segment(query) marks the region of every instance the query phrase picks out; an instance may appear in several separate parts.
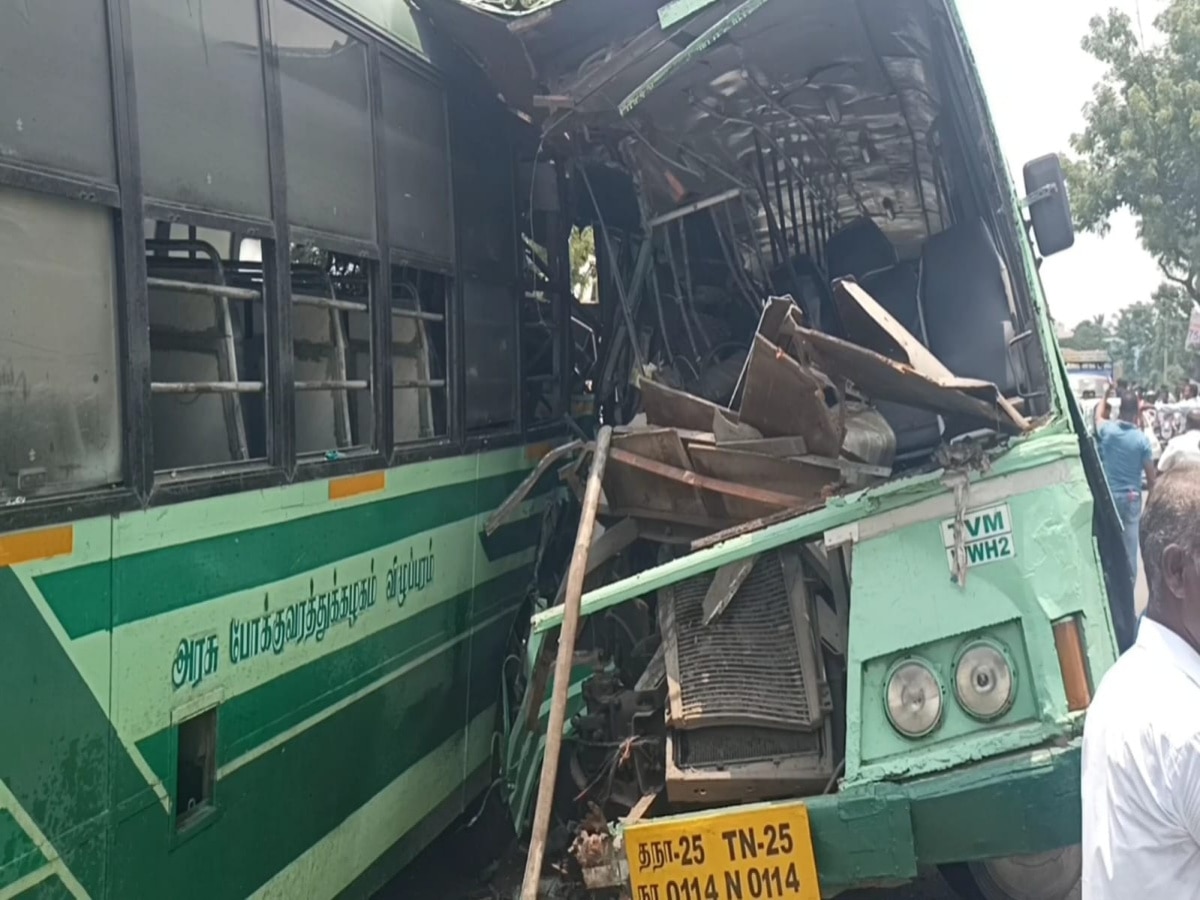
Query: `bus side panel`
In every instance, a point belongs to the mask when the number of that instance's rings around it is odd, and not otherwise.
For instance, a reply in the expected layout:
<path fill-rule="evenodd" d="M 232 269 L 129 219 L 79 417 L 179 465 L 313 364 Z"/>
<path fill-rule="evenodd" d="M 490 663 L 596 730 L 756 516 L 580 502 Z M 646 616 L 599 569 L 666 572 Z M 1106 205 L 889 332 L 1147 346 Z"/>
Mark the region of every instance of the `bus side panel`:
<path fill-rule="evenodd" d="M 521 479 L 523 456 L 515 450 L 507 467 L 476 485 L 476 458 L 462 457 L 388 471 L 379 488 L 333 501 L 330 481 L 159 508 L 120 519 L 114 540 L 113 721 L 126 740 L 124 756 L 142 760 L 117 781 L 112 897 L 243 897 L 249 895 L 317 897 L 367 893 L 461 812 L 469 704 L 469 636 L 480 491 L 507 493 Z M 180 825 L 175 817 L 183 757 L 181 726 L 215 708 L 215 779 L 211 809 Z M 522 563 L 508 553 L 495 566 L 497 578 Z"/>
<path fill-rule="evenodd" d="M 512 699 L 502 695 L 515 669 L 505 670 L 506 658 L 517 649 L 514 641 L 514 623 L 533 582 L 533 570 L 542 524 L 542 513 L 554 498 L 549 492 L 555 487 L 556 479 L 544 478 L 509 519 L 488 535 L 484 529 L 490 512 L 502 503 L 506 496 L 500 493 L 501 484 L 490 476 L 489 467 L 496 463 L 486 457 L 481 459 L 479 509 L 476 525 L 477 540 L 474 561 L 476 589 L 471 621 L 471 682 L 468 715 L 468 730 L 466 802 L 472 802 L 472 791 L 488 784 L 498 773 L 503 747 L 503 712 Z M 534 463 L 547 448 L 541 445 L 523 450 L 528 464 Z M 521 666 L 519 657 L 507 661 L 507 665 Z"/>
<path fill-rule="evenodd" d="M 124 777 L 127 762 L 109 719 L 112 519 L 104 517 L 67 525 L 0 536 L 0 766 L 0 896 L 19 896 L 25 891 L 64 895 L 103 897 L 106 890 L 110 820 L 110 779 Z"/>

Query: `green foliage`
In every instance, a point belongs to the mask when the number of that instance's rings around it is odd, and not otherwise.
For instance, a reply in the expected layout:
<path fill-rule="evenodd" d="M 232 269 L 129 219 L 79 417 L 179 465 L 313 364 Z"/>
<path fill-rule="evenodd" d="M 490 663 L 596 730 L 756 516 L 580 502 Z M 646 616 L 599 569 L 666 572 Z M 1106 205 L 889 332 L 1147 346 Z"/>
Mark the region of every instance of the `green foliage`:
<path fill-rule="evenodd" d="M 1091 319 L 1078 324 L 1069 338 L 1065 338 L 1060 341 L 1061 347 L 1078 350 L 1108 350 L 1112 337 L 1112 327 L 1106 320 L 1104 315 L 1100 314 Z"/>
<path fill-rule="evenodd" d="M 1124 206 L 1136 214 L 1141 242 L 1154 257 L 1168 280 L 1200 303 L 1200 0 L 1171 0 L 1154 24 L 1162 39 L 1144 42 L 1128 16 L 1115 10 L 1091 20 L 1089 34 L 1082 40 L 1083 48 L 1107 67 L 1084 110 L 1086 129 L 1071 138 L 1072 147 L 1080 157 L 1067 163 L 1068 186 L 1078 227 L 1104 234 L 1111 214 Z"/>
<path fill-rule="evenodd" d="M 1148 386 L 1174 385 L 1194 375 L 1199 358 L 1196 353 L 1184 349 L 1192 303 L 1190 298 L 1178 284 L 1163 284 L 1154 292 L 1151 301 L 1136 303 L 1120 311 L 1108 348 L 1115 362 L 1121 365 L 1125 377 L 1132 382 Z"/>
<path fill-rule="evenodd" d="M 582 300 L 589 300 L 593 298 L 596 278 L 596 267 L 594 233 L 591 225 L 581 230 L 577 226 L 572 228 L 569 240 L 569 253 L 571 272 L 571 282 L 576 297 Z"/>

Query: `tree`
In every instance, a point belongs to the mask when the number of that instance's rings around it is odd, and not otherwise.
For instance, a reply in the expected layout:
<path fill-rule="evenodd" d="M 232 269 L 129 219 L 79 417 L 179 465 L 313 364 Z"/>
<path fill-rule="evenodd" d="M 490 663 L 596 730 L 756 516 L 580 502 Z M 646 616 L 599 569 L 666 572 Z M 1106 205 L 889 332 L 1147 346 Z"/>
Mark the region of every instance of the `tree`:
<path fill-rule="evenodd" d="M 1126 207 L 1138 218 L 1138 231 L 1142 244 L 1154 257 L 1167 280 L 1200 303 L 1200 0 L 1172 0 L 1153 23 L 1162 40 L 1155 42 L 1144 41 L 1127 15 L 1111 10 L 1106 18 L 1094 17 L 1081 46 L 1107 67 L 1084 111 L 1086 130 L 1071 137 L 1071 146 L 1080 158 L 1067 161 L 1068 188 L 1079 228 L 1105 234 L 1111 213 Z"/>
<path fill-rule="evenodd" d="M 1105 314 L 1099 314 L 1092 319 L 1081 322 L 1075 327 L 1071 336 L 1060 341 L 1061 347 L 1077 350 L 1108 350 L 1112 337 L 1112 328 L 1105 320 Z"/>
<path fill-rule="evenodd" d="M 570 234 L 569 247 L 572 287 L 575 296 L 583 303 L 591 303 L 595 295 L 597 272 L 595 250 L 594 233 L 591 225 L 581 230 L 576 225 Z"/>
<path fill-rule="evenodd" d="M 1111 351 L 1114 361 L 1121 364 L 1126 378 L 1147 387 L 1172 386 L 1191 376 L 1195 370 L 1197 359 L 1196 352 L 1184 350 L 1192 302 L 1180 285 L 1166 283 L 1157 288 L 1150 301 L 1136 303 L 1120 311 L 1113 333 Z"/>

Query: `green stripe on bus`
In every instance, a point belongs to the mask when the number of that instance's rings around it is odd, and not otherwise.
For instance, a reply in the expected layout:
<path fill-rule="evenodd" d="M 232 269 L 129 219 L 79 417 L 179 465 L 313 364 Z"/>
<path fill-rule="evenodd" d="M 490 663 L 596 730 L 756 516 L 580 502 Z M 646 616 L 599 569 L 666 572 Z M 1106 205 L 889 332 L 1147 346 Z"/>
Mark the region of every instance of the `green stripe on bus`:
<path fill-rule="evenodd" d="M 174 838 L 171 820 L 158 803 L 109 817 L 109 775 L 128 785 L 133 764 L 104 712 L 11 570 L 0 568 L 0 603 L 6 622 L 0 633 L 0 725 L 6 733 L 22 735 L 22 741 L 0 741 L 0 769 L 13 796 L 62 855 L 70 871 L 93 897 L 241 898 L 252 892 L 412 766 L 455 735 L 465 734 L 466 723 L 498 701 L 501 661 L 511 632 L 512 616 L 503 616 L 473 636 L 467 654 L 451 648 L 351 703 L 217 781 L 218 819 L 185 839 Z M 270 811 L 271 829 L 264 829 L 264 811 Z"/>
<path fill-rule="evenodd" d="M 0 809 L 0 890 L 44 865 L 46 860 L 33 841 L 8 810 Z"/>
<path fill-rule="evenodd" d="M 0 723 L 0 769 L 6 787 L 49 842 L 59 852 L 74 876 L 93 897 L 103 897 L 107 844 L 105 830 L 110 802 L 109 777 L 127 784 L 137 773 L 104 711 L 12 570 L 0 567 L 0 609 L 5 621 L 0 633 Z"/>
<path fill-rule="evenodd" d="M 514 611 L 530 582 L 533 566 L 527 565 L 477 586 L 474 590 L 461 593 L 415 615 L 224 701 L 219 708 L 218 759 L 224 765 L 357 691 L 444 645 L 506 608 Z M 136 742 L 139 750 L 159 778 L 168 781 L 171 747 L 169 726 Z M 145 782 L 120 788 L 136 787 L 139 794 L 149 790 Z M 119 795 L 123 803 L 130 800 L 128 793 Z"/>
<path fill-rule="evenodd" d="M 452 681 L 447 676 L 456 666 L 442 654 L 358 700 L 220 780 L 215 790 L 220 817 L 211 827 L 168 849 L 169 829 L 160 806 L 147 806 L 117 825 L 110 871 L 112 897 L 160 897 L 165 887 L 173 900 L 242 898 L 260 886 L 403 773 L 465 727 L 466 721 L 495 704 L 499 689 L 497 672 L 480 668 L 469 680 L 459 670 Z M 510 623 L 503 619 L 484 630 L 478 651 L 482 658 L 502 659 Z M 264 811 L 269 811 L 273 828 L 264 831 Z"/>
<path fill-rule="evenodd" d="M 492 562 L 537 544 L 542 529 L 542 515 L 530 515 L 522 519 L 507 522 L 500 526 L 490 536 L 484 531 L 479 531 L 479 537 L 486 559 Z"/>
<path fill-rule="evenodd" d="M 52 873 L 42 880 L 15 895 L 13 900 L 74 900 L 73 894 L 63 881 L 57 875 Z"/>
<path fill-rule="evenodd" d="M 459 816 L 465 803 L 473 800 L 488 787 L 492 775 L 490 762 L 480 767 L 468 776 L 461 791 L 456 791 L 439 803 L 428 815 L 396 841 L 335 896 L 334 900 L 369 900 L 436 838 L 450 827 Z M 389 888 L 388 897 L 406 896 L 395 892 L 409 886 L 423 887 L 424 872 L 418 872 L 410 878 L 407 872 L 401 876 L 401 884 Z"/>
<path fill-rule="evenodd" d="M 131 555 L 38 576 L 34 581 L 71 639 L 172 611 L 203 601 L 278 581 L 475 515 L 498 506 L 525 476 L 520 471 L 359 505 Z M 551 480 L 543 479 L 540 492 L 554 488 Z"/>

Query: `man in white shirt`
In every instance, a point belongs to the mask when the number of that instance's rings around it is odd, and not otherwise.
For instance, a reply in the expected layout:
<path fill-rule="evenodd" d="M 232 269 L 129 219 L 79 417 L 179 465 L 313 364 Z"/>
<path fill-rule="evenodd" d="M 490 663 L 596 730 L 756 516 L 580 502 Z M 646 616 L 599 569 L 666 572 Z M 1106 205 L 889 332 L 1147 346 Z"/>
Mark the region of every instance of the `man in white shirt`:
<path fill-rule="evenodd" d="M 1083 838 L 1083 900 L 1200 900 L 1200 467 L 1183 462 L 1164 475 L 1150 498 L 1141 523 L 1141 547 L 1149 590 L 1149 604 L 1134 646 L 1105 675 L 1086 716 L 1082 758 Z"/>
<path fill-rule="evenodd" d="M 1166 472 L 1178 463 L 1183 461 L 1200 462 L 1200 409 L 1191 409 L 1186 415 L 1184 432 L 1169 440 L 1158 462 L 1158 468 L 1160 472 Z"/>

